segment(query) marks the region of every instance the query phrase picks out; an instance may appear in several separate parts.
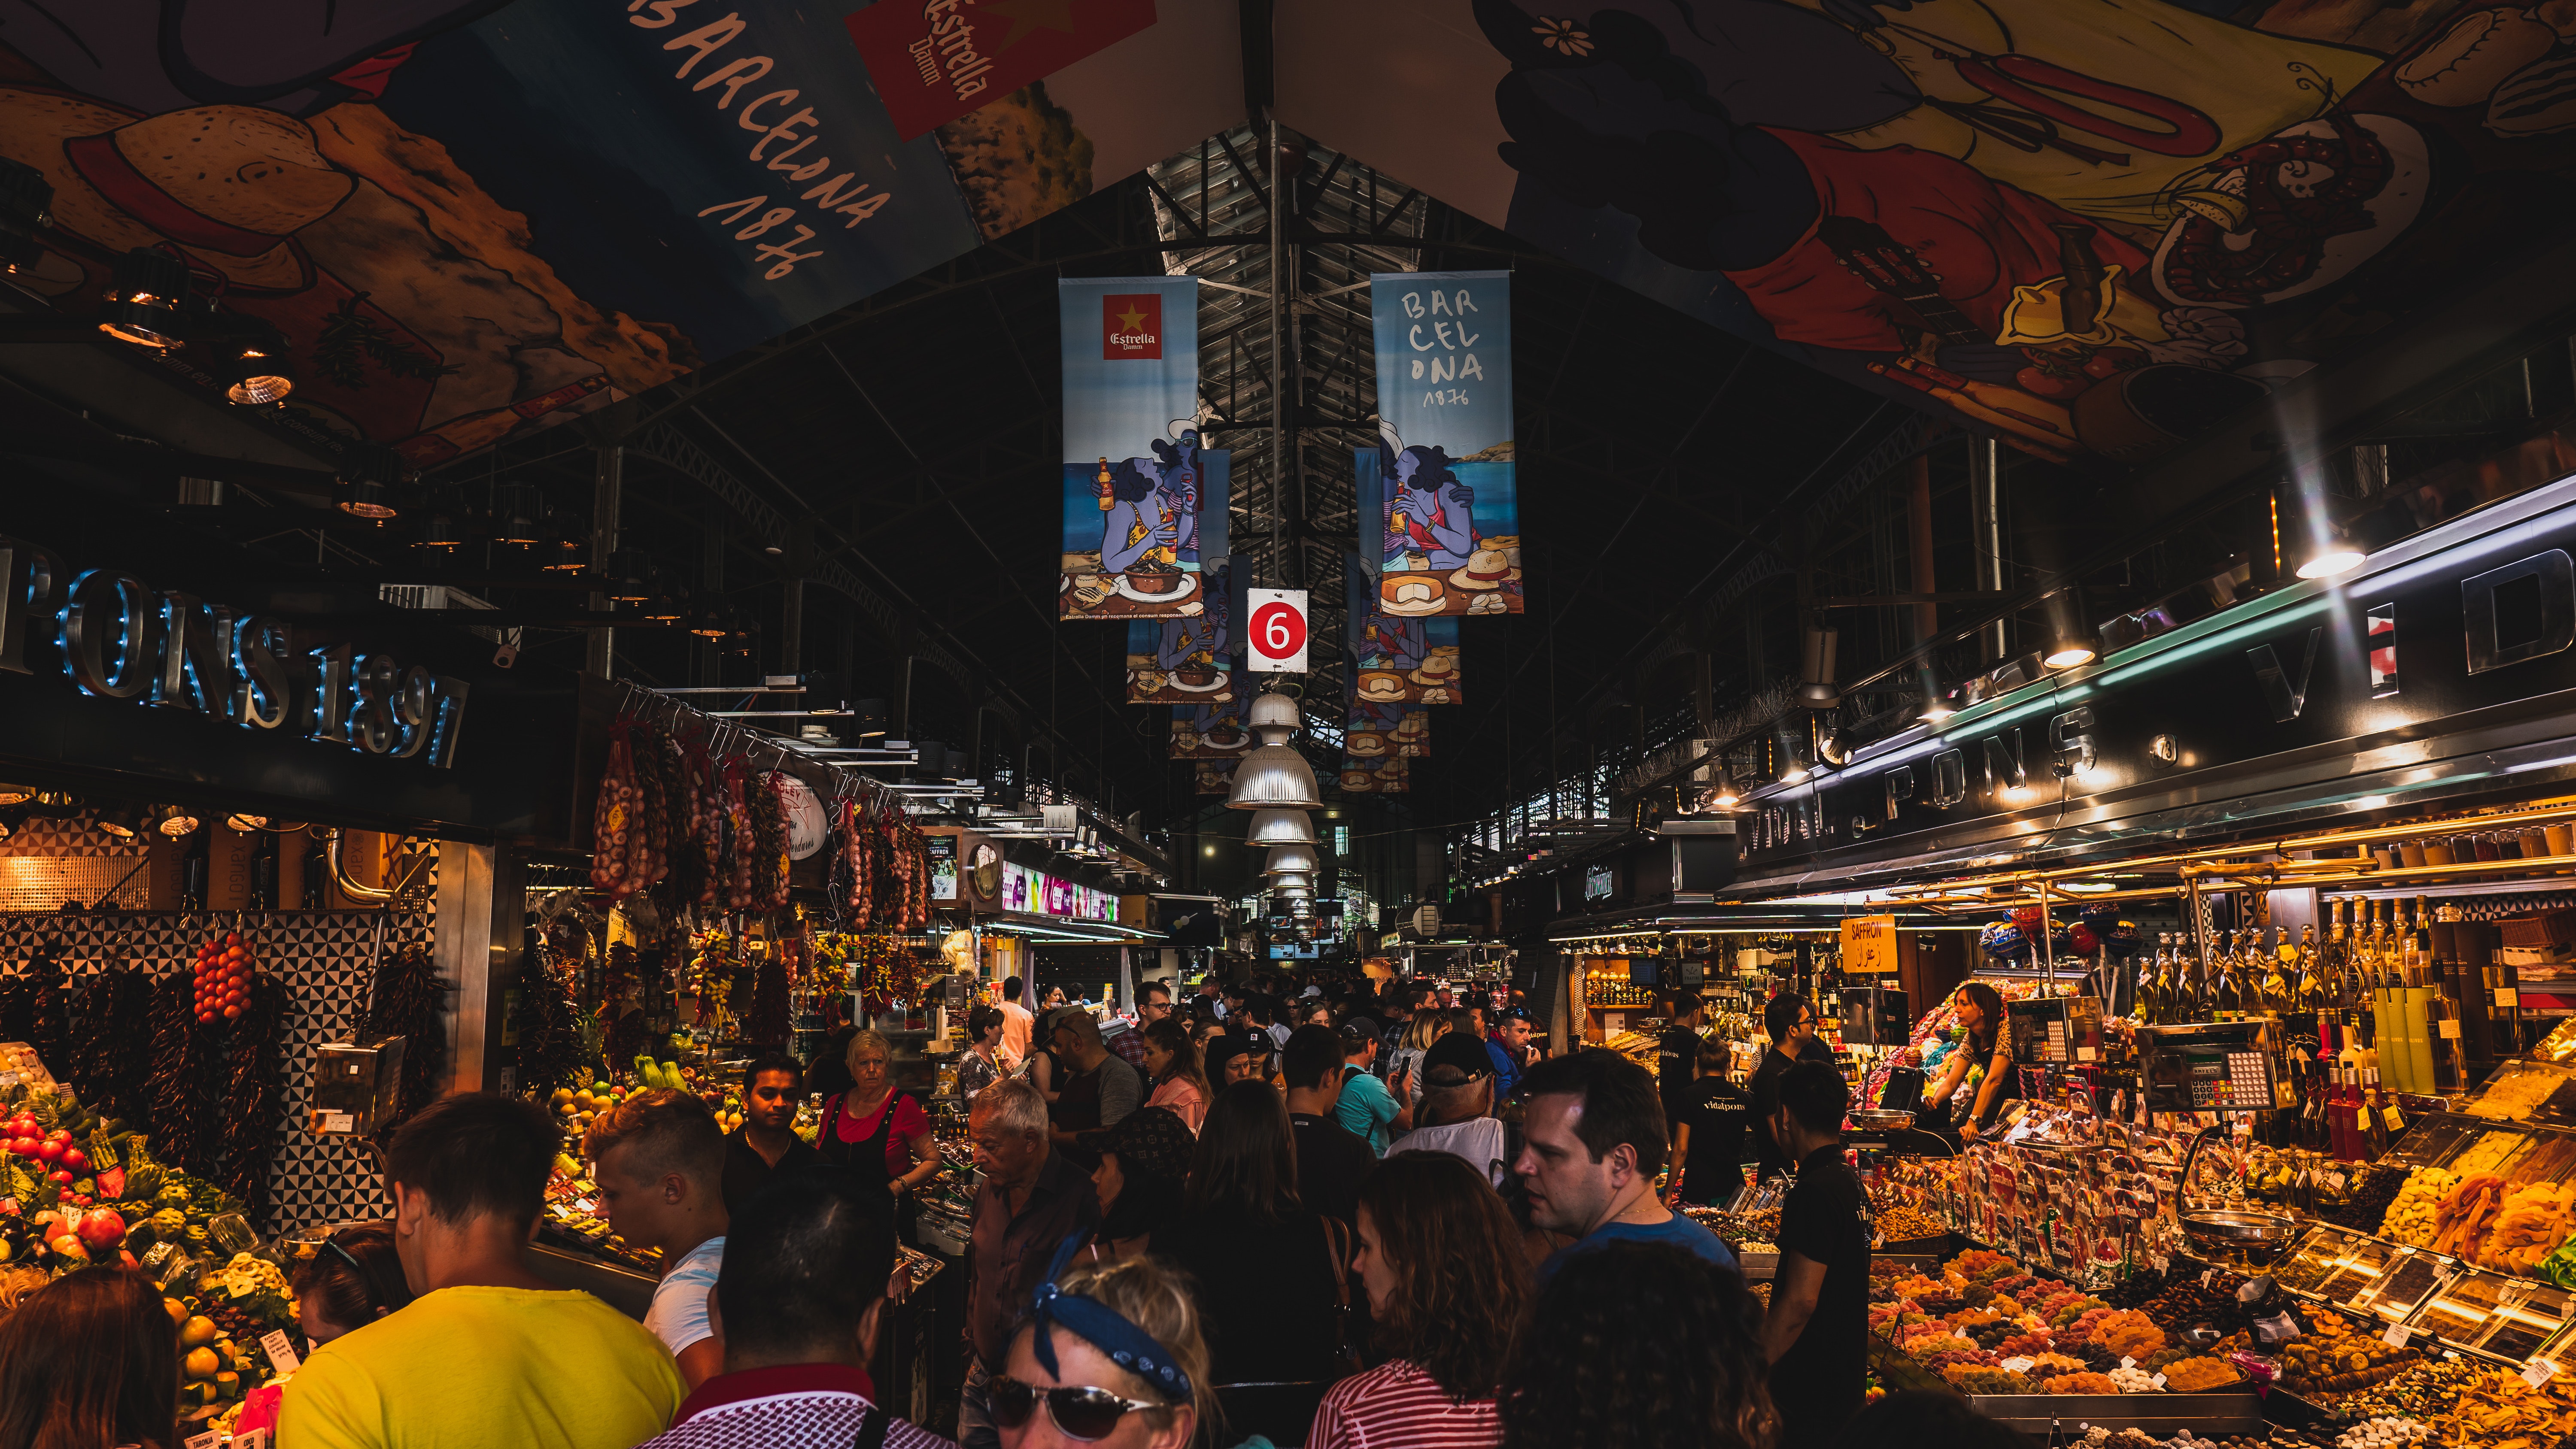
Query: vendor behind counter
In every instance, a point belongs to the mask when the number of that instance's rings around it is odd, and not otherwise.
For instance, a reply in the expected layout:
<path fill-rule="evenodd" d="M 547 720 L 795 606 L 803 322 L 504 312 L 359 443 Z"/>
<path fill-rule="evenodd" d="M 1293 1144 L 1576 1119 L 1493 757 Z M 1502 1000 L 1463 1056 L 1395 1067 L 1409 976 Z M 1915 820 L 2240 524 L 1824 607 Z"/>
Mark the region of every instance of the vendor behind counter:
<path fill-rule="evenodd" d="M 1765 1006 L 1765 1027 L 1772 1043 L 1748 1086 L 1752 1104 L 1752 1138 L 1761 1178 L 1784 1174 L 1794 1164 L 1774 1136 L 1771 1120 L 1779 1105 L 1777 1086 L 1780 1076 L 1799 1061 L 1815 1061 L 1832 1066 L 1833 1050 L 1816 1037 L 1818 1017 L 1812 1002 L 1797 993 L 1783 992 Z"/>

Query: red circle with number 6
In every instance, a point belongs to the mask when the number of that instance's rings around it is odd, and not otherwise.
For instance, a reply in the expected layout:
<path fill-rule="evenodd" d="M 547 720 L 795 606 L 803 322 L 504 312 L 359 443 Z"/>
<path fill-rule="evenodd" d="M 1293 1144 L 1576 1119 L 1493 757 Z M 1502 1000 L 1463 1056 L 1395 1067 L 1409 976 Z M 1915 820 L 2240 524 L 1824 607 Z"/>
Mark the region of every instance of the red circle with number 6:
<path fill-rule="evenodd" d="M 1283 659 L 1296 655 L 1305 646 L 1307 625 L 1301 612 L 1285 602 L 1274 601 L 1265 604 L 1254 612 L 1251 622 L 1251 646 L 1266 658 Z"/>

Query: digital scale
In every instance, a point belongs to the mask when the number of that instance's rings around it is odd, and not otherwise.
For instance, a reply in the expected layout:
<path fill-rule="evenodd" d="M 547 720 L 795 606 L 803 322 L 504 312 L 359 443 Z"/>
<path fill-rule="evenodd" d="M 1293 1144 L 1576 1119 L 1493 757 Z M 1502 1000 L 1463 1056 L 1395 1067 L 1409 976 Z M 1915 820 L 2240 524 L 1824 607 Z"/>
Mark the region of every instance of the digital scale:
<path fill-rule="evenodd" d="M 2138 1027 L 2136 1034 L 2146 1106 L 2154 1110 L 2177 1111 L 2273 1110 L 2279 1106 L 2273 1034 L 2281 1024 L 2271 1019 Z"/>

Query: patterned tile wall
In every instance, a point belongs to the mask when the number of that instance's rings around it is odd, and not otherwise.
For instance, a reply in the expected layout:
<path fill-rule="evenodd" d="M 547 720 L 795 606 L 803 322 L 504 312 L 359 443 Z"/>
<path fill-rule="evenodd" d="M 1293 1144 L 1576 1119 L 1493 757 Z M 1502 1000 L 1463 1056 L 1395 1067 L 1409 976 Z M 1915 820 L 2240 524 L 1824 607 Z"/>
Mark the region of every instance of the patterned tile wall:
<path fill-rule="evenodd" d="M 341 1136 L 317 1137 L 305 1130 L 314 1050 L 320 1044 L 351 1039 L 371 984 L 379 939 L 388 954 L 407 944 L 430 945 L 431 913 L 423 912 L 342 912 L 142 914 L 106 916 L 0 915 L 0 974 L 19 974 L 40 944 L 51 942 L 75 970 L 91 973 L 120 958 L 149 968 L 156 977 L 191 969 L 195 950 L 215 929 L 242 929 L 264 970 L 282 977 L 287 988 L 280 1053 L 281 1093 L 271 1161 L 269 1233 L 347 1218 L 389 1214 L 371 1152 L 365 1143 Z"/>

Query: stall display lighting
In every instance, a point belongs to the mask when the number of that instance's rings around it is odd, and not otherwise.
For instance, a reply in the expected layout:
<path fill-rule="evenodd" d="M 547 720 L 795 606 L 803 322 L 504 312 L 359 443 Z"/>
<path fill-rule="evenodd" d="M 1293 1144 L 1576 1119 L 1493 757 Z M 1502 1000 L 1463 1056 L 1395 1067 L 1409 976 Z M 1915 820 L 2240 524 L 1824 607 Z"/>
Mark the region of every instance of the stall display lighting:
<path fill-rule="evenodd" d="M 2092 644 L 2071 633 L 2060 636 L 2042 660 L 2051 669 L 2068 669 L 2092 662 L 2098 655 Z"/>
<path fill-rule="evenodd" d="M 495 505 L 498 541 L 506 545 L 533 546 L 543 538 L 543 496 L 536 484 L 515 482 L 501 486 Z"/>
<path fill-rule="evenodd" d="M 558 515 L 551 518 L 548 526 L 551 537 L 546 546 L 541 567 L 544 571 L 576 572 L 585 567 L 588 550 L 579 522 Z"/>
<path fill-rule="evenodd" d="M 2366 555 L 2346 541 L 2336 538 L 2330 540 L 2317 552 L 2298 566 L 2296 576 L 2304 580 L 2331 579 L 2356 570 L 2366 561 Z"/>
<path fill-rule="evenodd" d="M 334 485 L 336 508 L 355 517 L 378 522 L 395 518 L 400 512 L 395 492 L 410 470 L 400 455 L 387 448 L 369 447 L 354 450 L 356 456 Z"/>
<path fill-rule="evenodd" d="M 109 290 L 105 293 L 99 330 L 118 340 L 157 351 L 172 351 L 184 346 L 182 311 L 189 291 L 188 265 L 182 256 L 152 248 L 134 248 L 115 261 Z"/>
<path fill-rule="evenodd" d="M 202 821 L 194 811 L 179 805 L 162 806 L 154 828 L 164 837 L 172 839 L 183 838 L 199 829 Z"/>
<path fill-rule="evenodd" d="M 232 344 L 234 355 L 225 362 L 223 370 L 230 378 L 225 397 L 235 406 L 278 406 L 294 391 L 295 382 L 278 355 L 284 351 L 283 339 L 271 336 Z"/>
<path fill-rule="evenodd" d="M 270 823 L 269 818 L 245 813 L 234 813 L 227 816 L 225 823 L 227 827 L 238 833 L 247 833 L 267 829 Z"/>
<path fill-rule="evenodd" d="M 140 807 L 129 804 L 120 804 L 101 809 L 94 817 L 97 828 L 120 839 L 133 839 L 137 833 L 144 813 Z"/>
<path fill-rule="evenodd" d="M 1810 772 L 1805 766 L 1792 764 L 1779 776 L 1779 783 L 1786 785 L 1795 785 L 1805 782 L 1810 776 Z"/>
<path fill-rule="evenodd" d="M 0 806 L 6 806 L 22 804 L 34 797 L 37 792 L 30 787 L 11 784 L 0 784 Z"/>
<path fill-rule="evenodd" d="M 1708 797 L 1707 802 L 1709 808 L 1723 811 L 1735 809 L 1740 803 L 1740 798 L 1731 781 L 1722 777 L 1720 781 Z"/>

